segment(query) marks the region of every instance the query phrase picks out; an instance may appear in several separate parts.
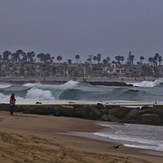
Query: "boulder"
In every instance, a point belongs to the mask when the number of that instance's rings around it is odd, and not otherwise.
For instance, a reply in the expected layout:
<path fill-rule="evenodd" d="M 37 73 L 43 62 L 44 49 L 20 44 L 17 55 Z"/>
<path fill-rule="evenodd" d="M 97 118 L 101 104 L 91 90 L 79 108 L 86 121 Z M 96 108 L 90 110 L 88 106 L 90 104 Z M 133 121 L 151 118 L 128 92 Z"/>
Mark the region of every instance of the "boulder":
<path fill-rule="evenodd" d="M 90 107 L 89 110 L 89 115 L 88 113 L 89 119 L 96 120 L 100 119 L 102 116 L 102 115 L 98 109 L 93 107 Z"/>
<path fill-rule="evenodd" d="M 108 120 L 112 122 L 120 122 L 120 119 L 116 117 L 113 115 L 108 115 Z"/>
<path fill-rule="evenodd" d="M 159 115 L 162 120 L 163 120 L 163 109 L 157 109 L 156 113 Z"/>
<path fill-rule="evenodd" d="M 98 109 L 93 107 L 87 106 L 83 107 L 76 107 L 74 111 L 74 115 L 78 117 L 89 119 L 96 120 L 101 118 L 102 116 L 102 115 Z"/>
<path fill-rule="evenodd" d="M 116 107 L 109 109 L 109 116 L 110 114 L 115 116 L 119 118 L 121 118 L 125 117 L 125 115 L 129 112 L 130 108 L 124 107 Z"/>
<path fill-rule="evenodd" d="M 105 105 L 101 103 L 97 103 L 97 108 L 100 109 L 104 109 L 105 107 Z"/>
<path fill-rule="evenodd" d="M 139 111 L 140 114 L 152 114 L 156 113 L 157 109 L 152 107 L 145 107 L 147 108 L 142 107 Z"/>
<path fill-rule="evenodd" d="M 60 106 L 60 110 L 62 114 L 62 115 L 69 116 L 74 116 L 74 107 L 72 106 Z"/>
<path fill-rule="evenodd" d="M 109 116 L 105 114 L 105 115 L 102 116 L 101 120 L 104 121 L 109 121 Z"/>
<path fill-rule="evenodd" d="M 74 110 L 74 114 L 76 117 L 85 118 L 87 117 L 85 117 L 87 114 L 86 109 L 83 107 L 75 107 Z"/>
<path fill-rule="evenodd" d="M 126 114 L 125 119 L 128 120 L 133 120 L 131 121 L 136 120 L 137 120 L 139 116 L 139 112 L 138 109 L 132 109 Z"/>
<path fill-rule="evenodd" d="M 162 125 L 163 123 L 163 122 L 158 114 L 142 114 L 139 119 L 139 123 L 143 124 L 156 125 Z"/>

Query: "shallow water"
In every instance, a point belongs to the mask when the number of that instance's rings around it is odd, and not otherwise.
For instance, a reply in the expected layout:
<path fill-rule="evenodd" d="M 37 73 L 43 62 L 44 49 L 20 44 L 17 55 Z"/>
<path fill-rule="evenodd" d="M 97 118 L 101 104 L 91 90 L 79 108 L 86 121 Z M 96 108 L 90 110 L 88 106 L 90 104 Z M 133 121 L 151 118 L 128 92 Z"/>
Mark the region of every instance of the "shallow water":
<path fill-rule="evenodd" d="M 109 122 L 99 122 L 96 124 L 102 126 L 105 128 L 97 132 L 72 132 L 66 133 L 66 134 L 84 137 L 95 139 L 112 142 L 123 144 L 124 146 L 138 148 L 143 149 L 147 149 L 159 152 L 157 155 L 162 155 L 163 157 L 163 126 L 142 125 L 136 124 L 121 124 Z"/>

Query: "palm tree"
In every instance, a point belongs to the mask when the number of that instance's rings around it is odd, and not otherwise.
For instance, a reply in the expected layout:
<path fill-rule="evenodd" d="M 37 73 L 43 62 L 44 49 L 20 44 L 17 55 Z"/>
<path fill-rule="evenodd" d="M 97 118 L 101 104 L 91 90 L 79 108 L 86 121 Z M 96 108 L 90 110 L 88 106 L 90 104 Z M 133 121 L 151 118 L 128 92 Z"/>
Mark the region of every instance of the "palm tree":
<path fill-rule="evenodd" d="M 102 61 L 104 65 L 108 63 L 107 59 L 103 59 L 103 61 Z"/>
<path fill-rule="evenodd" d="M 159 54 L 160 53 L 156 53 L 154 57 L 156 57 L 158 60 Z"/>
<path fill-rule="evenodd" d="M 70 59 L 68 59 L 67 63 L 70 64 L 72 64 L 72 60 Z"/>
<path fill-rule="evenodd" d="M 90 63 L 91 63 L 91 59 L 90 57 L 86 60 Z"/>
<path fill-rule="evenodd" d="M 124 57 L 122 56 L 115 56 L 115 60 L 116 59 L 118 63 L 120 63 L 124 61 Z"/>
<path fill-rule="evenodd" d="M 44 59 L 44 63 L 48 63 L 49 62 L 50 63 L 52 59 L 51 58 L 50 54 L 48 53 L 49 54 L 45 54 Z"/>
<path fill-rule="evenodd" d="M 149 57 L 148 60 L 148 61 L 152 66 L 153 62 L 153 57 Z"/>
<path fill-rule="evenodd" d="M 55 58 L 53 55 L 51 58 L 53 63 Z"/>
<path fill-rule="evenodd" d="M 9 51 L 4 51 L 3 54 L 3 58 L 4 62 L 8 62 L 9 61 L 9 57 L 12 53 Z"/>
<path fill-rule="evenodd" d="M 17 50 L 14 56 L 15 56 L 16 63 L 17 62 L 19 62 L 21 58 L 22 60 L 24 56 L 25 58 L 26 53 L 22 50 L 20 49 L 18 50 Z"/>
<path fill-rule="evenodd" d="M 27 55 L 28 61 L 32 63 L 34 62 L 34 58 L 36 54 L 35 53 L 34 51 L 30 51 L 32 52 L 28 52 Z"/>
<path fill-rule="evenodd" d="M 77 61 L 78 64 L 78 60 L 80 59 L 80 56 L 78 55 L 76 55 L 75 58 Z"/>
<path fill-rule="evenodd" d="M 140 58 L 141 62 L 141 64 L 144 59 L 144 57 L 142 55 Z"/>
<path fill-rule="evenodd" d="M 22 62 L 27 62 L 27 55 L 24 51 L 21 55 L 22 55 Z"/>
<path fill-rule="evenodd" d="M 13 61 L 14 63 L 17 62 L 17 54 L 16 53 L 12 53 L 11 56 L 12 63 Z"/>
<path fill-rule="evenodd" d="M 45 55 L 44 53 L 40 53 L 38 54 L 37 55 L 38 61 L 42 63 L 43 63 Z"/>
<path fill-rule="evenodd" d="M 119 64 L 121 60 L 121 56 L 115 56 L 115 60 L 116 59 Z"/>
<path fill-rule="evenodd" d="M 62 58 L 61 56 L 57 56 L 57 59 L 59 63 L 61 63 L 59 62 L 63 59 Z"/>
<path fill-rule="evenodd" d="M 161 65 L 162 59 L 162 57 L 160 55 L 158 59 L 159 65 Z"/>
<path fill-rule="evenodd" d="M 110 57 L 108 57 L 105 59 L 109 62 L 110 61 Z"/>
<path fill-rule="evenodd" d="M 97 61 L 97 56 L 94 56 L 93 58 L 95 64 L 96 59 Z"/>
<path fill-rule="evenodd" d="M 98 64 L 101 60 L 101 54 L 99 52 L 97 55 L 97 58 Z"/>
<path fill-rule="evenodd" d="M 154 57 L 155 66 L 156 66 L 159 64 L 157 63 L 159 59 L 159 54 L 157 52 Z"/>
<path fill-rule="evenodd" d="M 124 56 L 120 56 L 122 57 L 120 59 L 122 63 L 124 60 Z"/>
<path fill-rule="evenodd" d="M 91 65 L 92 62 L 92 55 L 89 55 L 89 56 L 87 60 Z"/>

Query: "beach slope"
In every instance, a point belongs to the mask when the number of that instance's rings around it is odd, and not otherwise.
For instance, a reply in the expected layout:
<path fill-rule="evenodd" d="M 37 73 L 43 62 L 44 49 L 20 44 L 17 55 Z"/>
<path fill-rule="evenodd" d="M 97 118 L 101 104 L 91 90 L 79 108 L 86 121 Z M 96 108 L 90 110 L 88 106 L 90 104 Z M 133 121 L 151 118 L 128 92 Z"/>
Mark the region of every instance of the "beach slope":
<path fill-rule="evenodd" d="M 156 163 L 162 163 L 163 157 L 149 154 L 148 151 L 138 149 L 130 148 L 125 147 L 118 144 L 101 141 L 80 137 L 71 136 L 63 134 L 63 132 L 74 131 L 86 132 L 87 131 L 92 132 L 97 131 L 101 129 L 101 127 L 96 125 L 95 121 L 85 120 L 81 119 L 64 117 L 44 116 L 28 114 L 17 113 L 13 116 L 9 116 L 9 112 L 1 111 L 0 114 L 0 159 L 2 163 L 20 163 L 24 162 L 45 163 L 47 162 L 52 163 L 110 163 L 149 163 L 147 162 Z"/>

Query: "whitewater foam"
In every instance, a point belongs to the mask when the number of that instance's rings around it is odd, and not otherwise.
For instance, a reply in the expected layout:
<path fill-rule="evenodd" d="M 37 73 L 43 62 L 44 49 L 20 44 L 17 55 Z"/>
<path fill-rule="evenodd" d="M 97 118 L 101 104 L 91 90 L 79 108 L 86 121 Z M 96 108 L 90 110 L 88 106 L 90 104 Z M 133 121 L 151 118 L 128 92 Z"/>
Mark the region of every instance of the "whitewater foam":
<path fill-rule="evenodd" d="M 76 86 L 76 85 L 80 82 L 71 80 L 65 83 L 60 85 L 61 87 L 66 88 L 71 88 Z"/>
<path fill-rule="evenodd" d="M 37 89 L 38 88 L 33 88 L 29 90 L 28 91 L 26 95 L 27 100 L 28 99 L 43 100 L 54 100 L 54 96 L 53 98 L 51 91 L 47 90 Z"/>
<path fill-rule="evenodd" d="M 140 87 L 154 87 L 160 85 L 162 82 L 163 84 L 163 79 L 161 78 L 159 79 L 154 80 L 156 81 L 143 81 L 139 83 L 131 83 L 135 86 Z"/>

